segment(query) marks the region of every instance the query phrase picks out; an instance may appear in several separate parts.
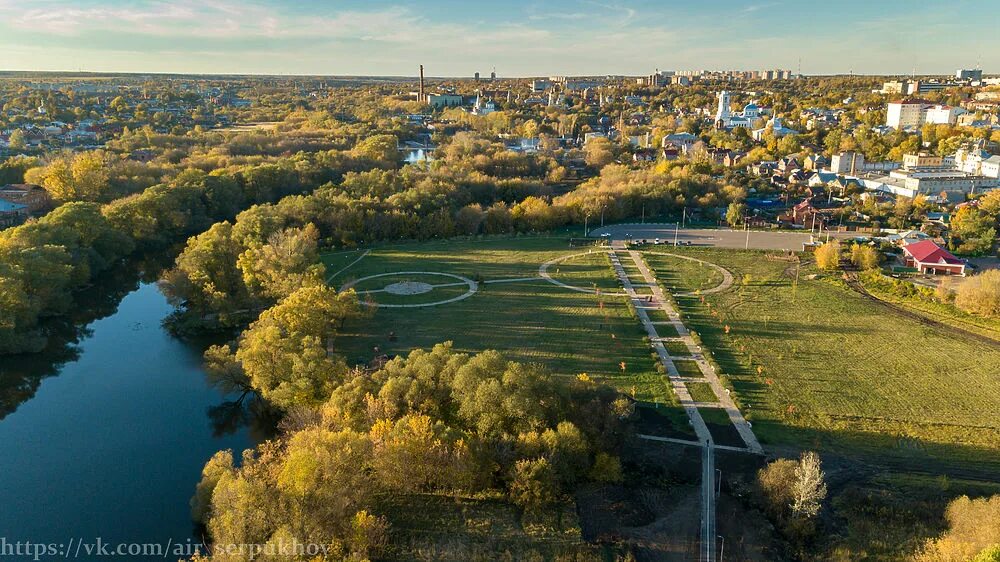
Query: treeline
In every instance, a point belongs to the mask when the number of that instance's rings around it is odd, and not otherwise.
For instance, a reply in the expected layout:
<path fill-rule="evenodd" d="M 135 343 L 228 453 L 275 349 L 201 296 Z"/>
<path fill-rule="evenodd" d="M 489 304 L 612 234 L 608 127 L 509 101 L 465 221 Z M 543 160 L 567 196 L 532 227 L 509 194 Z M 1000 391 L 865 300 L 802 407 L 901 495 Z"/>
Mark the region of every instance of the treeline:
<path fill-rule="evenodd" d="M 368 169 L 385 163 L 371 159 L 364 151 L 303 154 L 254 166 L 235 167 L 208 173 L 192 170 L 181 173 L 172 180 L 102 206 L 88 202 L 67 203 L 40 219 L 0 232 L 0 353 L 37 352 L 45 345 L 45 336 L 38 323 L 42 318 L 63 313 L 71 303 L 72 292 L 86 286 L 99 273 L 138 247 L 163 247 L 205 230 L 217 221 L 232 220 L 240 210 L 249 205 L 278 200 L 288 195 L 306 193 L 323 184 L 339 180 L 347 171 Z"/>
<path fill-rule="evenodd" d="M 563 500 L 584 481 L 620 482 L 621 468 L 616 452 L 626 434 L 622 419 L 630 414 L 631 404 L 612 390 L 581 378 L 565 384 L 557 382 L 538 366 L 509 361 L 493 350 L 473 356 L 457 353 L 446 343 L 393 360 L 376 372 L 347 371 L 340 366 L 318 370 L 327 374 L 325 382 L 287 385 L 279 401 L 291 409 L 285 419 L 286 435 L 246 452 L 238 463 L 230 450 L 217 453 L 207 464 L 191 504 L 194 518 L 205 523 L 212 541 L 218 544 L 274 544 L 293 541 L 331 545 L 330 558 L 368 559 L 379 555 L 388 545 L 388 522 L 379 499 L 388 494 L 498 495 L 528 510 L 543 509 Z M 265 342 L 249 342 L 245 333 L 238 350 Z M 302 400 L 291 398 L 299 388 L 310 388 Z M 245 362 L 223 368 L 231 373 L 247 366 Z M 296 322 L 287 310 L 274 314 Z M 270 311 L 259 322 L 273 323 Z M 255 326 L 250 331 L 271 329 Z"/>

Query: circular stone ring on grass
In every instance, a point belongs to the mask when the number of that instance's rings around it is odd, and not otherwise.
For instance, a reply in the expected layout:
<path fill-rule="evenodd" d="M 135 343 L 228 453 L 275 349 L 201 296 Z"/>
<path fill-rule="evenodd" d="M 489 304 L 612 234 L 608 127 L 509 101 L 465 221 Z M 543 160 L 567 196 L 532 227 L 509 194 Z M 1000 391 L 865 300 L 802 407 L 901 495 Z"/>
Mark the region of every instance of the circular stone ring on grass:
<path fill-rule="evenodd" d="M 458 275 L 447 273 L 424 271 L 403 271 L 378 274 L 360 278 L 344 285 L 342 291 L 350 289 L 359 283 L 372 279 L 405 275 L 437 276 L 455 279 L 457 283 L 445 283 L 434 285 L 425 282 L 409 281 L 403 281 L 390 284 L 381 289 L 374 291 L 359 291 L 360 293 L 373 292 L 384 292 L 395 295 L 408 296 L 428 293 L 437 287 L 447 287 L 465 284 L 468 288 L 466 292 L 461 295 L 452 298 L 428 303 L 410 304 L 377 304 L 376 306 L 384 308 L 413 308 L 435 306 L 463 300 L 471 296 L 477 292 L 478 286 L 475 281 Z M 362 301 L 367 307 L 368 302 Z"/>
<path fill-rule="evenodd" d="M 612 296 L 628 296 L 628 293 L 621 291 L 616 292 L 610 291 L 600 291 L 590 288 L 571 285 L 558 280 L 552 277 L 548 271 L 550 267 L 567 260 L 582 256 L 591 255 L 593 251 L 568 255 L 555 258 L 544 263 L 539 268 L 539 275 L 549 282 L 561 287 L 574 291 L 592 294 L 602 294 Z M 607 252 L 611 250 L 596 250 Z"/>

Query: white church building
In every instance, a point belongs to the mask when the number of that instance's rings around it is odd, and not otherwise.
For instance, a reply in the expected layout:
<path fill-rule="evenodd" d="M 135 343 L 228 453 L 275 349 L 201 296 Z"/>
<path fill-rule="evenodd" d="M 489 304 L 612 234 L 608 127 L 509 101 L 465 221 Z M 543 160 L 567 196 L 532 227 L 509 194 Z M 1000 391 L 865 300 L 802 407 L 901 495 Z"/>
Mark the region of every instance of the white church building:
<path fill-rule="evenodd" d="M 716 127 L 729 130 L 729 129 L 740 128 L 752 129 L 754 122 L 761 117 L 761 109 L 753 102 L 747 104 L 741 113 L 733 113 L 730 108 L 731 102 L 729 91 L 721 91 L 718 95 L 718 107 L 715 118 L 715 123 Z"/>

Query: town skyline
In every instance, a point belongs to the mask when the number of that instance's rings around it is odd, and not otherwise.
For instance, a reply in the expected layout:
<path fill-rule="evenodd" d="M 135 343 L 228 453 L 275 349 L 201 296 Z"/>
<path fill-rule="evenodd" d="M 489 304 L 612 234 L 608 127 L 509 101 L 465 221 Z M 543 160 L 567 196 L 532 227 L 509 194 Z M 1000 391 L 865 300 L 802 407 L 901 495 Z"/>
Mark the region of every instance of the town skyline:
<path fill-rule="evenodd" d="M 209 3 L 87 0 L 79 2 L 52 0 L 25 7 L 2 1 L 0 69 L 12 71 L 71 71 L 147 73 L 338 76 L 413 76 L 416 62 L 423 62 L 433 77 L 462 77 L 489 73 L 495 68 L 499 77 L 566 75 L 643 75 L 653 70 L 786 68 L 801 74 L 918 75 L 949 74 L 959 67 L 1000 68 L 1000 40 L 973 32 L 1000 23 L 1000 19 L 983 0 L 968 0 L 951 4 L 890 2 L 875 6 L 852 0 L 841 4 L 835 18 L 823 16 L 801 1 L 721 2 L 706 6 L 636 2 L 618 4 L 563 0 L 549 3 L 513 2 L 494 14 L 472 11 L 450 0 L 427 5 L 410 2 L 306 2 L 289 7 L 269 0 L 244 4 L 222 1 Z M 977 12 L 974 26 L 961 14 Z"/>

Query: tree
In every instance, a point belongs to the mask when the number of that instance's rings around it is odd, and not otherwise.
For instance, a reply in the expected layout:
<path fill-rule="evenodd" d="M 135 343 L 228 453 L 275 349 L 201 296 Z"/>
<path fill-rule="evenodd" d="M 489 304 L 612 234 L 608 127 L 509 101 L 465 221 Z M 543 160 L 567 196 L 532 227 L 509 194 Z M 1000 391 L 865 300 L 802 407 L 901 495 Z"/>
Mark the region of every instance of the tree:
<path fill-rule="evenodd" d="M 820 457 L 815 453 L 810 451 L 802 454 L 799 462 L 795 469 L 795 485 L 793 489 L 792 513 L 796 516 L 803 518 L 811 518 L 817 515 L 827 494 L 827 487 L 825 483 L 825 475 L 822 471 Z"/>
<path fill-rule="evenodd" d="M 794 499 L 793 491 L 795 486 L 797 462 L 790 459 L 777 459 L 758 471 L 757 479 L 757 491 L 759 500 L 770 517 L 780 521 L 787 517 Z"/>
<path fill-rule="evenodd" d="M 97 201 L 104 197 L 110 186 L 109 157 L 103 151 L 90 151 L 69 155 L 60 156 L 44 167 L 31 169 L 26 172 L 25 179 L 30 183 L 36 183 L 45 187 L 54 200 L 63 202 L 68 201 Z"/>
<path fill-rule="evenodd" d="M 516 463 L 509 488 L 510 497 L 513 502 L 528 511 L 536 511 L 551 505 L 557 501 L 559 494 L 553 469 L 545 458 L 520 460 Z"/>
<path fill-rule="evenodd" d="M 243 280 L 251 293 L 265 299 L 278 300 L 303 287 L 318 285 L 324 283 L 324 268 L 318 257 L 318 231 L 312 223 L 301 229 L 288 229 L 272 234 L 264 245 L 252 247 L 240 255 L 237 264 L 243 275 Z"/>
<path fill-rule="evenodd" d="M 250 305 L 250 297 L 242 273 L 237 267 L 237 261 L 243 249 L 232 237 L 233 226 L 228 222 L 215 223 L 208 231 L 189 239 L 184 251 L 177 257 L 174 268 L 164 274 L 159 286 L 174 306 L 183 304 L 187 310 L 200 317 L 215 315 L 217 323 L 222 326 L 237 326 L 245 315 L 245 311 Z"/>
<path fill-rule="evenodd" d="M 851 262 L 857 267 L 862 270 L 868 270 L 878 267 L 880 255 L 877 249 L 869 245 L 855 244 L 851 246 Z"/>
<path fill-rule="evenodd" d="M 1000 543 L 1000 494 L 987 498 L 971 499 L 966 496 L 959 497 L 948 505 L 945 515 L 948 525 L 947 531 L 939 537 L 927 541 L 917 556 L 914 557 L 915 562 L 964 562 L 974 559 L 978 562 L 981 558 L 988 561 L 997 559 L 997 547 Z"/>
<path fill-rule="evenodd" d="M 959 285 L 956 292 L 955 303 L 957 307 L 967 312 L 990 317 L 1000 317 L 1000 270 L 988 270 L 967 279 Z"/>
<path fill-rule="evenodd" d="M 399 150 L 397 137 L 393 135 L 383 134 L 381 135 L 374 135 L 363 140 L 356 145 L 354 149 L 354 153 L 361 157 L 370 159 L 385 167 L 393 168 L 401 161 L 402 157 Z"/>
<path fill-rule="evenodd" d="M 951 218 L 951 236 L 950 245 L 953 250 L 961 254 L 980 255 L 988 253 L 992 250 L 996 235 L 996 218 L 977 208 L 969 206 L 959 209 Z"/>
<path fill-rule="evenodd" d="M 733 202 L 729 204 L 726 215 L 726 220 L 731 228 L 735 228 L 743 223 L 746 213 L 746 207 L 743 203 Z"/>
<path fill-rule="evenodd" d="M 224 475 L 232 475 L 234 471 L 233 453 L 230 449 L 216 452 L 205 465 L 202 471 L 202 477 L 196 486 L 195 493 L 190 502 L 191 507 L 192 521 L 203 523 L 208 521 L 210 515 L 212 496 L 219 481 Z"/>
<path fill-rule="evenodd" d="M 758 495 L 768 514 L 780 522 L 787 522 L 791 519 L 811 519 L 817 515 L 827 492 L 820 460 L 814 452 L 804 452 L 798 461 L 787 459 L 779 459 L 770 463 L 758 472 L 757 485 Z"/>
<path fill-rule="evenodd" d="M 328 352 L 329 344 L 345 321 L 360 314 L 356 293 L 352 291 L 338 293 L 324 285 L 302 287 L 268 310 L 242 334 L 236 354 L 252 385 L 263 397 L 278 406 L 286 409 L 299 404 L 313 405 L 328 398 L 335 385 L 348 370 L 343 359 Z"/>
<path fill-rule="evenodd" d="M 23 150 L 27 147 L 25 135 L 23 129 L 16 129 L 10 134 L 9 141 L 9 147 L 14 150 Z"/>
<path fill-rule="evenodd" d="M 820 269 L 827 271 L 833 271 L 838 269 L 840 260 L 841 246 L 838 240 L 834 239 L 821 245 L 815 252 L 815 257 L 817 265 Z"/>
<path fill-rule="evenodd" d="M 585 159 L 586 164 L 598 170 L 614 161 L 614 154 L 612 144 L 607 138 L 601 137 L 597 137 L 589 140 L 584 147 Z"/>

